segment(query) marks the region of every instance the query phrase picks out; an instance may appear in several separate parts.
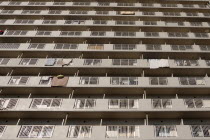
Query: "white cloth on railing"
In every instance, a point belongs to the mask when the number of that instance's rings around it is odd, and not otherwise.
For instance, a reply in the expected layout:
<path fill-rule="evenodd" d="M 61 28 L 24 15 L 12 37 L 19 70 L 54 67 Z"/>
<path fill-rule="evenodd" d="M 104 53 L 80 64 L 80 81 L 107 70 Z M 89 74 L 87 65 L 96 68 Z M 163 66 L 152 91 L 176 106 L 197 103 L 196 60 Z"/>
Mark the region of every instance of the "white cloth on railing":
<path fill-rule="evenodd" d="M 205 85 L 205 81 L 201 79 L 196 79 L 196 84 L 199 85 Z"/>
<path fill-rule="evenodd" d="M 149 61 L 150 69 L 156 69 L 162 67 L 169 67 L 169 63 L 168 59 L 150 59 Z"/>
<path fill-rule="evenodd" d="M 205 108 L 209 108 L 210 106 L 210 100 L 203 100 L 203 107 Z"/>

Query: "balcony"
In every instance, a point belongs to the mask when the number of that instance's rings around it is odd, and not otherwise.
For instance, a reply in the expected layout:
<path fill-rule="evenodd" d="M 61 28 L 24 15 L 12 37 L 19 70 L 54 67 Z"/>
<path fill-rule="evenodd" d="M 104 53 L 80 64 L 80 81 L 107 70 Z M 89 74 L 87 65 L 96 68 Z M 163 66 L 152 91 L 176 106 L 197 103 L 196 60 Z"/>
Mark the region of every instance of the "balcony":
<path fill-rule="evenodd" d="M 62 126 L 62 120 L 60 119 L 54 120 L 56 119 L 51 119 L 48 125 L 39 124 L 38 121 L 43 122 L 47 121 L 44 119 L 37 120 L 29 123 L 30 119 L 21 119 L 20 125 L 16 125 L 15 122 L 9 119 L 8 122 L 11 124 L 1 125 L 2 130 L 1 138 L 6 139 L 14 139 L 14 140 L 22 138 L 35 138 L 68 139 L 80 139 L 87 138 L 91 140 L 95 139 L 99 139 L 101 140 L 117 138 L 124 139 L 132 139 L 136 140 L 140 138 L 147 139 L 168 138 L 179 139 L 183 140 L 187 138 L 188 139 L 198 139 L 200 138 L 205 139 L 210 136 L 208 132 L 210 128 L 209 129 L 209 125 L 203 125 L 203 123 L 198 124 L 194 125 L 189 124 L 185 125 L 176 124 L 176 120 L 171 120 L 167 124 L 167 120 L 164 120 L 162 125 L 153 125 L 155 124 L 145 125 L 142 119 L 135 119 L 136 124 L 133 124 L 132 120 L 128 119 L 120 120 L 116 123 L 109 119 L 103 119 L 103 124 L 101 125 L 99 124 L 100 120 L 96 119 L 94 124 L 92 120 L 85 120 L 86 125 L 82 125 L 83 120 L 78 119 L 74 120 L 68 120 L 66 124 Z M 154 123 L 159 123 L 159 120 L 154 120 L 157 122 L 150 120 Z M 59 135 L 62 131 L 64 135 Z M 186 123 L 189 120 L 184 120 Z M 11 130 L 14 133 L 10 134 Z M 99 132 L 102 135 L 98 135 Z M 123 122 L 126 121 L 127 123 Z"/>
<path fill-rule="evenodd" d="M 89 7 L 97 7 L 101 6 L 106 7 L 104 8 L 111 6 L 109 7 L 115 8 L 120 7 L 139 8 L 162 8 L 160 9 L 169 8 L 173 9 L 171 8 L 181 9 L 185 10 L 189 8 L 197 9 L 200 8 L 207 9 L 208 7 L 204 4 L 203 3 L 195 4 L 189 3 L 191 1 L 198 1 L 196 0 L 186 0 L 184 1 L 188 3 L 187 4 L 170 4 L 152 3 L 154 4 L 146 3 L 122 3 L 104 2 L 14 2 L 2 1 L 0 5 L 3 6 L 23 6 L 27 7 L 41 6 L 43 7 L 48 6 L 53 7 L 51 6 L 68 7 L 76 7 L 80 6 Z"/>

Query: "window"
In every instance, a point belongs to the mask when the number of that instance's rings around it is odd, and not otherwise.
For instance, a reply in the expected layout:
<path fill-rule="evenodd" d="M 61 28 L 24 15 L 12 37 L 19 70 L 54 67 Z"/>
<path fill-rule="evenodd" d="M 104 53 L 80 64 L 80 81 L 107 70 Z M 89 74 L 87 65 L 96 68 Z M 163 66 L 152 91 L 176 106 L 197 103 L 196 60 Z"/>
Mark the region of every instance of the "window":
<path fill-rule="evenodd" d="M 41 12 L 41 10 L 23 10 L 22 14 L 40 14 Z"/>
<path fill-rule="evenodd" d="M 46 76 L 42 76 L 40 80 L 39 85 L 50 85 L 51 83 L 52 77 Z"/>
<path fill-rule="evenodd" d="M 11 58 L 0 58 L 0 65 L 7 65 L 10 59 Z"/>
<path fill-rule="evenodd" d="M 150 85 L 167 85 L 168 83 L 168 81 L 166 77 L 150 77 Z"/>
<path fill-rule="evenodd" d="M 85 20 L 67 20 L 66 19 L 65 24 L 85 24 Z"/>
<path fill-rule="evenodd" d="M 29 79 L 29 76 L 15 76 L 11 77 L 10 82 L 9 80 L 9 85 L 26 85 Z"/>
<path fill-rule="evenodd" d="M 145 7 L 152 7 L 153 5 L 153 3 L 142 3 L 142 6 Z"/>
<path fill-rule="evenodd" d="M 40 36 L 51 35 L 51 31 L 37 31 L 36 35 Z"/>
<path fill-rule="evenodd" d="M 194 6 L 195 5 L 187 4 L 183 4 L 182 3 L 183 7 L 188 8 L 193 8 Z"/>
<path fill-rule="evenodd" d="M 137 49 L 135 44 L 114 44 L 114 48 L 112 49 L 117 50 L 136 50 Z"/>
<path fill-rule="evenodd" d="M 0 43 L 0 49 L 17 49 L 21 46 L 20 45 L 19 43 Z"/>
<path fill-rule="evenodd" d="M 209 65 L 210 67 L 210 60 L 205 60 L 208 67 Z"/>
<path fill-rule="evenodd" d="M 117 6 L 134 6 L 134 3 L 117 3 Z"/>
<path fill-rule="evenodd" d="M 94 19 L 93 24 L 107 24 L 107 21 L 105 20 L 95 20 Z"/>
<path fill-rule="evenodd" d="M 89 44 L 87 48 L 89 51 L 89 49 L 92 50 L 104 50 L 104 45 L 102 44 Z"/>
<path fill-rule="evenodd" d="M 210 51 L 210 45 L 201 45 L 199 46 L 201 51 Z"/>
<path fill-rule="evenodd" d="M 179 77 L 180 84 L 183 85 L 205 85 L 206 84 L 204 78 L 200 77 L 181 77 L 180 79 Z"/>
<path fill-rule="evenodd" d="M 13 30 L 15 31 L 7 31 L 5 35 L 26 35 L 27 33 L 27 31 L 21 30 L 23 31 L 17 30 Z"/>
<path fill-rule="evenodd" d="M 208 99 L 184 99 L 185 105 L 187 108 L 210 108 L 210 100 Z"/>
<path fill-rule="evenodd" d="M 34 20 L 15 20 L 15 22 L 13 23 L 18 24 L 33 24 L 34 22 Z"/>
<path fill-rule="evenodd" d="M 203 13 L 203 15 L 208 17 L 209 15 L 210 17 L 210 13 Z"/>
<path fill-rule="evenodd" d="M 144 21 L 144 23 L 143 21 L 144 25 L 157 25 L 157 21 Z"/>
<path fill-rule="evenodd" d="M 65 50 L 74 49 L 78 49 L 78 44 L 55 44 L 55 48 L 53 49 L 67 49 Z"/>
<path fill-rule="evenodd" d="M 7 20 L 5 19 L 0 19 L 0 24 L 4 24 Z"/>
<path fill-rule="evenodd" d="M 181 14 L 177 12 L 164 12 L 163 14 L 166 16 L 181 16 Z"/>
<path fill-rule="evenodd" d="M 171 21 L 170 22 L 166 22 L 164 23 L 168 26 L 184 26 L 184 23 L 182 22 L 175 22 Z"/>
<path fill-rule="evenodd" d="M 69 14 L 87 14 L 87 11 L 70 11 Z"/>
<path fill-rule="evenodd" d="M 73 138 L 90 138 L 92 133 L 92 126 L 85 126 L 77 125 L 75 126 L 70 126 L 69 128 L 68 137 Z"/>
<path fill-rule="evenodd" d="M 24 58 L 20 61 L 19 65 L 36 65 L 36 64 L 38 60 L 37 58 Z"/>
<path fill-rule="evenodd" d="M 42 24 L 56 24 L 58 22 L 55 20 L 44 20 Z"/>
<path fill-rule="evenodd" d="M 189 51 L 193 50 L 192 46 L 190 45 L 171 45 L 171 49 L 173 50 L 182 51 Z"/>
<path fill-rule="evenodd" d="M 190 22 L 191 26 L 202 26 L 202 22 Z"/>
<path fill-rule="evenodd" d="M 140 133 L 139 126 L 124 126 L 120 125 L 118 126 L 107 126 L 106 129 L 106 138 L 136 138 L 140 137 Z"/>
<path fill-rule="evenodd" d="M 138 78 L 136 77 L 111 77 L 111 82 L 110 80 L 111 85 L 138 85 Z"/>
<path fill-rule="evenodd" d="M 2 9 L 1 14 L 13 14 L 15 10 L 3 10 Z"/>
<path fill-rule="evenodd" d="M 22 2 L 11 1 L 9 4 L 10 5 L 20 5 Z"/>
<path fill-rule="evenodd" d="M 93 109 L 96 105 L 96 99 L 76 99 L 75 101 L 74 108 L 77 109 Z"/>
<path fill-rule="evenodd" d="M 155 44 L 146 44 L 146 50 L 162 50 L 161 45 Z"/>
<path fill-rule="evenodd" d="M 98 2 L 98 6 L 109 6 L 110 4 L 111 3 L 105 2 Z"/>
<path fill-rule="evenodd" d="M 62 36 L 80 36 L 82 32 L 80 31 L 63 31 L 59 34 Z"/>
<path fill-rule="evenodd" d="M 28 49 L 44 49 L 45 45 L 46 44 L 33 43 L 29 45 Z"/>
<path fill-rule="evenodd" d="M 52 137 L 53 132 L 54 128 L 54 126 L 50 125 L 23 125 L 23 127 L 22 125 L 18 135 L 19 138 L 48 138 Z"/>
<path fill-rule="evenodd" d="M 96 14 L 99 15 L 106 15 L 110 12 L 108 11 L 96 11 Z"/>
<path fill-rule="evenodd" d="M 177 5 L 175 4 L 161 4 L 162 7 L 177 7 Z"/>
<path fill-rule="evenodd" d="M 135 21 L 125 21 L 121 20 L 119 21 L 120 20 L 116 21 L 116 24 L 119 25 L 135 25 Z"/>
<path fill-rule="evenodd" d="M 176 126 L 172 126 L 170 125 L 166 126 L 162 125 L 157 125 L 159 126 L 155 126 L 155 136 L 158 137 L 177 137 L 177 133 Z"/>
<path fill-rule="evenodd" d="M 6 128 L 6 126 L 0 125 L 0 136 L 1 138 Z"/>
<path fill-rule="evenodd" d="M 58 98 L 52 99 L 48 98 L 44 99 L 40 98 L 36 98 L 35 100 L 34 98 L 31 104 L 30 108 L 35 109 L 45 109 L 56 108 L 60 108 L 61 103 L 62 99 L 56 99 Z"/>
<path fill-rule="evenodd" d="M 112 61 L 112 65 L 117 66 L 137 66 L 137 59 L 113 59 Z"/>
<path fill-rule="evenodd" d="M 201 8 L 207 8 L 207 5 L 197 5 Z"/>
<path fill-rule="evenodd" d="M 92 31 L 91 34 L 91 36 L 105 36 L 106 34 L 106 32 L 102 31 Z"/>
<path fill-rule="evenodd" d="M 73 5 L 83 6 L 88 5 L 90 5 L 90 2 L 73 2 Z"/>
<path fill-rule="evenodd" d="M 198 14 L 196 13 L 186 13 L 187 16 L 198 16 Z"/>
<path fill-rule="evenodd" d="M 143 15 L 155 15 L 155 12 L 143 12 Z"/>
<path fill-rule="evenodd" d="M 85 59 L 84 61 L 84 65 L 96 66 L 100 66 L 102 61 L 101 59 Z"/>
<path fill-rule="evenodd" d="M 210 36 L 206 33 L 194 33 L 195 35 L 195 37 L 199 37 L 206 38 Z"/>
<path fill-rule="evenodd" d="M 108 104 L 109 108 L 110 109 L 137 109 L 138 107 L 138 100 L 136 99 L 110 99 L 109 102 L 109 106 Z"/>
<path fill-rule="evenodd" d="M 9 98 L 11 99 L 7 98 L 0 98 L 0 110 L 14 109 L 16 107 L 18 100 L 19 99 L 15 99 Z"/>
<path fill-rule="evenodd" d="M 115 36 L 136 36 L 136 33 L 134 32 L 115 32 Z"/>
<path fill-rule="evenodd" d="M 191 125 L 191 130 L 193 138 L 194 137 L 210 137 L 210 125 Z"/>
<path fill-rule="evenodd" d="M 154 109 L 171 109 L 172 107 L 172 100 L 170 99 L 152 99 L 152 105 Z"/>
<path fill-rule="evenodd" d="M 51 10 L 47 13 L 50 14 L 61 14 L 62 11 L 60 10 Z"/>
<path fill-rule="evenodd" d="M 198 60 L 174 60 L 178 67 L 179 66 L 199 66 Z"/>
<path fill-rule="evenodd" d="M 188 37 L 188 33 L 182 32 L 169 32 L 168 35 L 170 37 Z"/>
<path fill-rule="evenodd" d="M 81 77 L 79 83 L 79 84 L 84 85 L 94 85 L 99 84 L 99 78 L 97 77 Z"/>
<path fill-rule="evenodd" d="M 157 32 L 145 32 L 145 36 L 148 37 L 158 37 L 159 35 L 159 33 Z"/>
<path fill-rule="evenodd" d="M 65 5 L 65 2 L 54 2 L 53 5 Z"/>
<path fill-rule="evenodd" d="M 29 2 L 28 6 L 29 5 L 45 5 L 47 3 L 43 2 Z"/>

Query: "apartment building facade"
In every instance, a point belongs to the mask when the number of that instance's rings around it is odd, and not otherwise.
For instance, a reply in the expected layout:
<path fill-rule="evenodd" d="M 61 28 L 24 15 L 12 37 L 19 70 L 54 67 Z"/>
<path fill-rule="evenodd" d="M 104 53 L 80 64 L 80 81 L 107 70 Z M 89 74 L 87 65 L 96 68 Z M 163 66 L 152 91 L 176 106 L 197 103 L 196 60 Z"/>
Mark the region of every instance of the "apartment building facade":
<path fill-rule="evenodd" d="M 0 139 L 9 140 L 31 139 L 74 140 L 86 139 L 91 140 L 193 140 L 210 140 L 210 80 L 209 76 L 210 72 L 210 5 L 208 0 L 111 0 L 105 1 L 99 0 L 95 1 L 83 0 L 9 0 L 0 0 Z"/>

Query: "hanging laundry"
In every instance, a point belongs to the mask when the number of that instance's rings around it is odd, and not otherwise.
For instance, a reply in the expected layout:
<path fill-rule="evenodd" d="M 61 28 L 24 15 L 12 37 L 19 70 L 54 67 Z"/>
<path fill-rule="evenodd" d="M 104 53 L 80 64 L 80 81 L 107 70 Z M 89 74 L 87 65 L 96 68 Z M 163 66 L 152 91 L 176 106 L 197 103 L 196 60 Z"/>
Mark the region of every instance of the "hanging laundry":
<path fill-rule="evenodd" d="M 203 107 L 206 108 L 210 108 L 210 100 L 204 99 L 203 102 Z"/>
<path fill-rule="evenodd" d="M 155 69 L 159 68 L 159 62 L 158 64 L 159 60 L 157 59 L 150 59 L 149 61 L 150 69 Z"/>
<path fill-rule="evenodd" d="M 53 66 L 55 64 L 56 60 L 57 59 L 52 58 L 48 58 L 45 64 L 45 66 Z"/>
<path fill-rule="evenodd" d="M 63 63 L 62 66 L 66 66 L 71 65 L 71 64 L 73 61 L 73 59 L 63 59 Z"/>
<path fill-rule="evenodd" d="M 158 63 L 159 65 L 159 67 L 169 67 L 169 63 L 168 59 L 160 59 Z"/>
<path fill-rule="evenodd" d="M 202 79 L 196 79 L 196 85 L 205 85 L 205 81 Z"/>
<path fill-rule="evenodd" d="M 123 15 L 135 15 L 135 12 L 131 11 L 121 11 L 120 14 Z"/>
<path fill-rule="evenodd" d="M 4 33 L 4 31 L 2 30 L 0 30 L 0 35 L 3 35 Z"/>
<path fill-rule="evenodd" d="M 149 61 L 150 69 L 156 69 L 162 67 L 169 67 L 169 63 L 168 59 L 150 59 Z"/>

